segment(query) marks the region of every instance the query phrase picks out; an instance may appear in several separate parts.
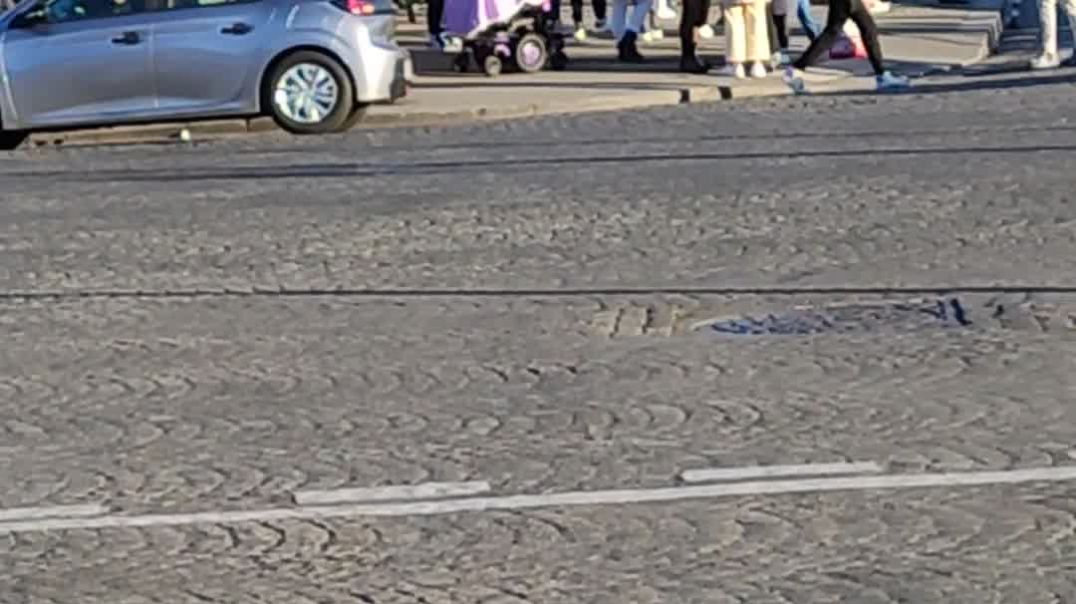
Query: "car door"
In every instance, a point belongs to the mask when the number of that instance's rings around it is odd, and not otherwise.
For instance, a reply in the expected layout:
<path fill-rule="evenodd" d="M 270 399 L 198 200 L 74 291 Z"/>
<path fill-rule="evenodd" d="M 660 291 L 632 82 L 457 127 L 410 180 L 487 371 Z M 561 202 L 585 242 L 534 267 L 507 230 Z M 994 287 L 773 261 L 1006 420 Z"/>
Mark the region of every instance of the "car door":
<path fill-rule="evenodd" d="M 259 73 L 269 46 L 270 26 L 274 16 L 273 3 L 261 0 L 160 0 L 166 4 L 154 30 L 155 45 L 153 54 L 158 96 L 162 109 L 177 113 L 249 112 L 256 109 Z"/>
<path fill-rule="evenodd" d="M 151 16 L 142 10 L 142 0 L 44 0 L 13 20 L 3 39 L 3 54 L 16 123 L 22 127 L 31 127 L 120 122 L 152 115 L 157 105 L 151 61 Z"/>

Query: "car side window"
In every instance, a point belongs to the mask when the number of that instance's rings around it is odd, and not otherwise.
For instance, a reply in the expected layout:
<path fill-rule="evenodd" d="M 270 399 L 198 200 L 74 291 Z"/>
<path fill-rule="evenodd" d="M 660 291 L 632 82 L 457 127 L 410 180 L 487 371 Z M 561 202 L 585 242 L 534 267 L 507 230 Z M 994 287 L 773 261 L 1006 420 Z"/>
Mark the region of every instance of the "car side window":
<path fill-rule="evenodd" d="M 44 22 L 55 24 L 92 19 L 97 19 L 123 16 L 142 12 L 143 0 L 45 0 L 25 15 L 29 20 L 35 22 Z"/>
<path fill-rule="evenodd" d="M 260 1 L 261 0 L 146 0 L 147 4 L 147 10 L 154 11 L 169 11 L 212 7 L 239 4 L 247 4 Z"/>

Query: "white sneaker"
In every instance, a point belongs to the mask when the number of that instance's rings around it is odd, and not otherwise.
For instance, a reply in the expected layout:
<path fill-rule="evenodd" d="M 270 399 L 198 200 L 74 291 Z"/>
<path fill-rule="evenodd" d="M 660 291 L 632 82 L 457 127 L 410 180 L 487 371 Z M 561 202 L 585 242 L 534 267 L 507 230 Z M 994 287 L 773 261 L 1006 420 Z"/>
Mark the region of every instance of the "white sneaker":
<path fill-rule="evenodd" d="M 765 67 L 762 62 L 756 62 L 751 65 L 750 75 L 752 78 L 759 79 L 767 77 L 768 73 Z"/>
<path fill-rule="evenodd" d="M 1036 57 L 1030 61 L 1030 68 L 1033 70 L 1045 70 L 1058 68 L 1061 64 L 1060 56 L 1056 53 L 1045 53 Z"/>
<path fill-rule="evenodd" d="M 699 37 L 703 39 L 712 39 L 715 35 L 714 29 L 711 25 L 707 24 L 699 27 Z"/>
<path fill-rule="evenodd" d="M 738 79 L 746 79 L 746 72 L 743 64 L 731 64 L 727 65 L 717 72 L 719 76 L 731 77 Z"/>
<path fill-rule="evenodd" d="M 580 27 L 575 30 L 573 35 L 576 40 L 582 42 L 588 38 L 588 33 L 585 27 Z"/>
<path fill-rule="evenodd" d="M 895 75 L 887 71 L 881 75 L 876 77 L 876 87 L 878 91 L 886 91 L 904 89 L 910 87 L 910 80 L 905 76 Z"/>
<path fill-rule="evenodd" d="M 802 78 L 793 67 L 789 66 L 785 71 L 782 78 L 785 83 L 795 95 L 807 94 L 806 84 Z"/>

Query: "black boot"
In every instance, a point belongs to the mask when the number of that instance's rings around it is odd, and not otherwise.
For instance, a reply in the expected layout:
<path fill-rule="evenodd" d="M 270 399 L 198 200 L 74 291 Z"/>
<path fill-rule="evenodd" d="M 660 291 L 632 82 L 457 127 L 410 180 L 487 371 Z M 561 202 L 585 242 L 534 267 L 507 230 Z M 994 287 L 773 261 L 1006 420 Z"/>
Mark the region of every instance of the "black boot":
<path fill-rule="evenodd" d="M 639 52 L 637 46 L 637 33 L 629 30 L 625 32 L 618 44 L 618 60 L 622 62 L 633 63 L 642 63 L 645 59 Z"/>
<path fill-rule="evenodd" d="M 702 60 L 697 56 L 695 44 L 683 49 L 680 64 L 680 71 L 685 73 L 696 74 L 705 74 L 710 70 L 710 66 L 707 62 Z"/>

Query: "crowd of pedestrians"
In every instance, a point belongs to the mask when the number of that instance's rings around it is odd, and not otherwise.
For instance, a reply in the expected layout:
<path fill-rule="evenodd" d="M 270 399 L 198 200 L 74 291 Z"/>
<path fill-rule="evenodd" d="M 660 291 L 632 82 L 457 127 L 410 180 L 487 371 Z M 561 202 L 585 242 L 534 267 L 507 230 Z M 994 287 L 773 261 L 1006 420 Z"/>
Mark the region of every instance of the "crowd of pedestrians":
<path fill-rule="evenodd" d="M 762 78 L 779 69 L 783 71 L 783 79 L 795 93 L 807 92 L 802 72 L 825 56 L 843 36 L 846 22 L 851 20 L 857 27 L 880 90 L 902 88 L 909 85 L 908 79 L 885 71 L 878 33 L 871 12 L 871 6 L 886 5 L 885 0 L 828 0 L 828 15 L 825 27 L 819 27 L 811 15 L 811 0 L 715 0 L 721 3 L 719 25 L 724 31 L 726 47 L 725 64 L 720 74 L 734 78 Z M 648 28 L 653 28 L 655 16 L 664 20 L 675 15 L 667 0 L 608 0 L 593 0 L 594 29 L 610 32 L 615 40 L 617 57 L 621 62 L 638 63 L 646 60 L 639 49 L 639 41 Z M 711 66 L 697 54 L 700 39 L 712 37 L 716 28 L 707 22 L 711 9 L 711 0 L 681 0 L 679 33 L 681 54 L 680 71 L 699 74 L 710 72 Z M 428 20 L 431 43 L 447 50 L 452 41 L 443 34 L 441 25 L 445 0 L 428 0 Z M 793 12 L 811 44 L 794 62 L 789 54 L 788 15 Z M 578 38 L 585 37 L 583 0 L 571 0 L 571 34 Z M 559 17 L 561 0 L 551 0 L 551 14 Z M 1064 0 L 1075 6 L 1076 0 Z"/>
<path fill-rule="evenodd" d="M 887 11 L 889 7 L 887 0 L 829 0 L 825 26 L 820 27 L 811 14 L 811 0 L 680 0 L 680 70 L 689 73 L 708 73 L 711 65 L 697 54 L 700 39 L 712 37 L 716 28 L 707 22 L 713 1 L 721 2 L 718 26 L 723 27 L 725 40 L 725 60 L 721 74 L 735 79 L 764 78 L 771 71 L 782 69 L 783 80 L 797 93 L 807 92 L 802 72 L 831 52 L 834 45 L 846 36 L 846 22 L 852 22 L 862 41 L 862 48 L 874 71 L 879 89 L 903 88 L 909 85 L 907 78 L 888 72 L 884 66 L 873 13 Z M 592 0 L 595 30 L 611 32 L 619 61 L 640 62 L 646 59 L 639 50 L 639 41 L 654 25 L 654 18 L 665 20 L 677 17 L 668 0 Z M 1049 69 L 1062 65 L 1058 44 L 1058 0 L 1038 0 L 1040 24 L 1042 28 L 1042 52 L 1030 62 L 1033 69 Z M 444 0 L 428 0 L 429 35 L 432 41 L 442 47 L 448 44 L 440 29 Z M 793 60 L 789 52 L 789 13 L 794 13 L 809 43 L 806 51 Z M 571 35 L 584 40 L 587 31 L 583 23 L 583 0 L 571 0 Z M 1076 0 L 1061 0 L 1074 31 L 1076 27 Z M 561 16 L 561 0 L 552 0 L 552 15 Z"/>

